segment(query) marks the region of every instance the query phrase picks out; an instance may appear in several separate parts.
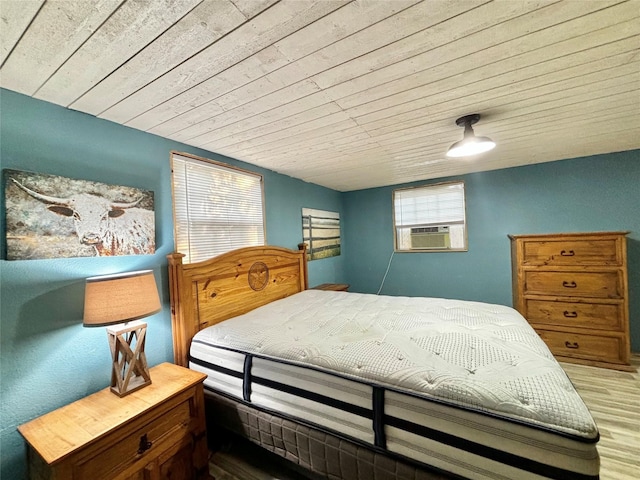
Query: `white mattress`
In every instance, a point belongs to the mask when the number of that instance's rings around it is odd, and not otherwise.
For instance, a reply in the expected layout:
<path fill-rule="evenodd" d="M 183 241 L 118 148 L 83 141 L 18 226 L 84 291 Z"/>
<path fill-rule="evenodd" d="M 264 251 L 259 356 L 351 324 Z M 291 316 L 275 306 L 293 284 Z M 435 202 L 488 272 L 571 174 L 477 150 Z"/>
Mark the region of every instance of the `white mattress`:
<path fill-rule="evenodd" d="M 568 378 L 539 337 L 517 311 L 505 306 L 443 299 L 396 297 L 308 290 L 206 329 L 195 335 L 191 350 L 191 367 L 210 374 L 205 386 L 256 406 L 302 420 L 374 446 L 469 478 L 567 478 L 597 478 L 598 458 L 595 446 L 599 435 L 592 417 Z"/>

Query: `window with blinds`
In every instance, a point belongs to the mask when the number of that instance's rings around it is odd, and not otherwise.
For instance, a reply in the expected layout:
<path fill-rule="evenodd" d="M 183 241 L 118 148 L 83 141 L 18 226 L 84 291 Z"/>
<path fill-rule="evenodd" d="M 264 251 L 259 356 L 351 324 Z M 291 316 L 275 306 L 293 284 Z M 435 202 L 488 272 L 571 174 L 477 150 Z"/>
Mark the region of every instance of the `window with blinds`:
<path fill-rule="evenodd" d="M 175 238 L 175 247 L 177 251 L 186 255 L 184 262 L 191 263 L 207 259 L 237 248 L 265 245 L 265 234 L 263 200 L 263 183 L 261 175 L 213 161 L 172 153 L 172 177 Z"/>
<path fill-rule="evenodd" d="M 394 190 L 393 195 L 395 242 L 396 251 L 418 252 L 441 251 L 467 251 L 464 182 L 453 182 Z"/>

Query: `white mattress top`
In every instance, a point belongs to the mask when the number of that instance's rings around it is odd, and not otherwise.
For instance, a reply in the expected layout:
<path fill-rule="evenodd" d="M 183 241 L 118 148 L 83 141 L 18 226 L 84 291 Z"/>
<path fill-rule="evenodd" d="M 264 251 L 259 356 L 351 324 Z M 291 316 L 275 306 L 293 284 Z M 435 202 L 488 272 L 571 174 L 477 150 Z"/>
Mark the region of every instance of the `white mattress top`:
<path fill-rule="evenodd" d="M 382 296 L 354 293 L 307 290 L 203 330 L 195 336 L 206 343 L 317 368 L 367 382 L 524 422 L 587 438 L 596 438 L 597 428 L 587 408 L 562 369 L 544 343 L 521 315 L 510 307 L 474 302 L 435 298 Z"/>

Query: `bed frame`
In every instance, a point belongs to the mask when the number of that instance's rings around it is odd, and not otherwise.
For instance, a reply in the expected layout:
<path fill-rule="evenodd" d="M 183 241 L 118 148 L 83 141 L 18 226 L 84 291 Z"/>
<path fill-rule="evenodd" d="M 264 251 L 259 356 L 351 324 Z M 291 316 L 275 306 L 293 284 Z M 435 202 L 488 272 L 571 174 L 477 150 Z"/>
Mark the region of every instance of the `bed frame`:
<path fill-rule="evenodd" d="M 183 265 L 184 254 L 176 253 L 168 255 L 171 309 L 174 355 L 174 364 L 188 367 L 188 356 L 192 338 L 200 330 L 279 299 L 295 294 L 308 288 L 308 277 L 306 257 L 306 244 L 300 244 L 298 251 L 272 246 L 250 247 L 235 250 L 206 261 Z"/>
<path fill-rule="evenodd" d="M 188 357 L 192 338 L 200 330 L 271 302 L 308 289 L 306 245 L 300 243 L 298 251 L 272 246 L 252 247 L 236 250 L 206 261 L 183 265 L 184 254 L 176 253 L 168 255 L 174 354 L 175 364 L 188 367 Z M 351 480 L 446 480 L 453 477 L 405 459 L 396 457 L 306 424 L 302 422 L 283 418 L 209 391 L 206 397 L 208 422 L 238 434 L 309 471 L 321 475 L 325 478 Z M 218 430 L 210 429 L 210 436 Z"/>

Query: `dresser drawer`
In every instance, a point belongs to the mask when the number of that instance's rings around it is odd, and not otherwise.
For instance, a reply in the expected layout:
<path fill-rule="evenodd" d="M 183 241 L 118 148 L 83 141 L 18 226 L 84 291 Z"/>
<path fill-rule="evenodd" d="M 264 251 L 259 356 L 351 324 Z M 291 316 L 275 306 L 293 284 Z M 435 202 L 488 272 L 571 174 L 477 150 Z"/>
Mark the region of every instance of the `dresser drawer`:
<path fill-rule="evenodd" d="M 554 355 L 615 363 L 624 363 L 623 349 L 619 338 L 603 336 L 579 334 L 555 331 L 537 330 L 538 333 L 545 342 Z"/>
<path fill-rule="evenodd" d="M 189 400 L 182 402 L 165 413 L 155 418 L 145 425 L 115 443 L 108 439 L 104 442 L 108 449 L 90 458 L 90 460 L 79 464 L 74 468 L 74 478 L 89 479 L 108 478 L 129 467 L 144 456 L 152 454 L 158 443 L 170 438 L 172 442 L 177 442 L 183 437 L 189 434 L 191 411 Z M 116 432 L 115 436 L 122 435 Z"/>
<path fill-rule="evenodd" d="M 611 298 L 623 298 L 623 284 L 618 271 L 607 272 L 581 272 L 559 271 L 553 272 L 552 271 L 524 271 L 524 294 L 550 295 L 580 297 Z"/>
<path fill-rule="evenodd" d="M 622 304 L 574 303 L 526 299 L 526 317 L 530 323 L 535 324 L 565 326 L 612 331 L 622 331 L 623 327 L 622 323 L 623 317 Z"/>
<path fill-rule="evenodd" d="M 523 265 L 620 265 L 619 250 L 615 239 L 592 239 L 588 240 L 536 241 L 532 240 L 523 242 Z"/>

